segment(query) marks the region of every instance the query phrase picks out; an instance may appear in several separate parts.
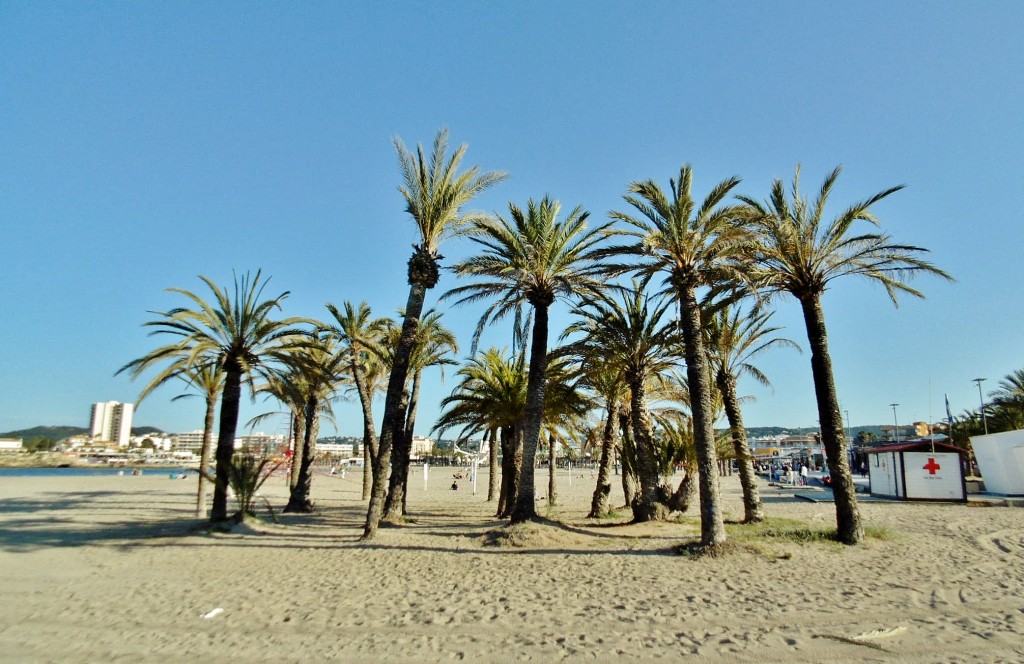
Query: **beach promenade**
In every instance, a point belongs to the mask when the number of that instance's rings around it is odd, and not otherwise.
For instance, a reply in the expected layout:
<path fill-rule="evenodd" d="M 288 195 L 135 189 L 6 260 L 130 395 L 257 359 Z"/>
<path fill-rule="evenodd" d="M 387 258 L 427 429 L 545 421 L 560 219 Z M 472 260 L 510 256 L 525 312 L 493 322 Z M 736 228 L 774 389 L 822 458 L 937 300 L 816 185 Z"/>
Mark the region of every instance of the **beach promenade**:
<path fill-rule="evenodd" d="M 867 502 L 860 507 L 867 523 L 893 535 L 852 548 L 830 543 L 768 543 L 711 560 L 672 555 L 672 548 L 698 533 L 695 510 L 681 523 L 630 525 L 584 519 L 594 482 L 589 471 L 560 476 L 559 504 L 550 514 L 563 525 L 530 526 L 520 537 L 522 546 L 488 546 L 486 533 L 499 527 L 492 503 L 485 503 L 486 473 L 475 497 L 467 481 L 451 492 L 452 469 L 436 468 L 427 489 L 417 468 L 411 477 L 409 506 L 417 522 L 401 528 L 383 528 L 372 543 L 358 543 L 366 505 L 359 501 L 360 475 L 315 477 L 316 515 L 284 515 L 262 533 L 206 534 L 192 515 L 195 483 L 154 472 L 134 477 L 0 478 L 0 656 L 4 662 L 319 662 L 577 661 L 824 662 L 1024 662 L 1024 510 L 1018 508 Z M 762 485 L 768 514 L 822 526 L 834 524 L 833 505 L 794 500 L 789 493 Z M 737 476 L 722 478 L 729 517 L 742 515 Z M 278 509 L 286 499 L 284 480 L 273 479 L 263 491 Z M 546 494 L 546 471 L 538 471 L 538 494 Z"/>

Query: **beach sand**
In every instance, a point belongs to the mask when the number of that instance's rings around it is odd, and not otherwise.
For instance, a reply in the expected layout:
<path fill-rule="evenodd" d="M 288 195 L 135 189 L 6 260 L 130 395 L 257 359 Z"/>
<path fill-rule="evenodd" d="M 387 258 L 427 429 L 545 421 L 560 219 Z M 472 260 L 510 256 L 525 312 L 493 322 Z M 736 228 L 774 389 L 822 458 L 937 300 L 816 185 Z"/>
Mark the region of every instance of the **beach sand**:
<path fill-rule="evenodd" d="M 192 515 L 195 480 L 173 480 L 156 470 L 136 477 L 0 478 L 0 657 L 6 662 L 271 661 L 275 662 L 594 661 L 821 662 L 1024 662 L 1024 511 L 1020 508 L 865 502 L 860 507 L 867 525 L 887 528 L 894 536 L 851 548 L 832 543 L 770 543 L 717 558 L 692 558 L 671 553 L 698 532 L 694 510 L 683 523 L 625 525 L 584 519 L 594 483 L 589 471 L 560 474 L 559 503 L 549 514 L 561 524 L 530 526 L 521 546 L 487 546 L 486 533 L 501 526 L 486 496 L 486 473 L 475 497 L 465 480 L 457 493 L 449 490 L 454 469 L 434 468 L 427 489 L 417 467 L 411 479 L 409 506 L 416 523 L 382 529 L 372 543 L 358 543 L 366 507 L 359 499 L 360 473 L 314 478 L 315 515 L 284 515 L 263 533 L 207 534 Z M 834 505 L 796 500 L 790 492 L 762 485 L 768 516 L 798 519 L 815 526 L 834 525 Z M 722 477 L 728 518 L 743 514 L 737 477 Z M 278 509 L 285 503 L 285 480 L 273 479 L 262 491 Z M 546 471 L 538 470 L 538 496 L 546 493 Z"/>

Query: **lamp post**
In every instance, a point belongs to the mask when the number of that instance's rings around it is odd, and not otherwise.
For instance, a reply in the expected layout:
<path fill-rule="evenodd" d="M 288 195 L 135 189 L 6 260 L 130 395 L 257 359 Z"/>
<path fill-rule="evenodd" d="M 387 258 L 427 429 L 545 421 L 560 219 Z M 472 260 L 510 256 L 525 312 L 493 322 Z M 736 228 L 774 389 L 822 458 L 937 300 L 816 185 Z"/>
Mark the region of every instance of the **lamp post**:
<path fill-rule="evenodd" d="M 895 441 L 898 445 L 899 441 L 898 422 L 896 407 L 900 404 L 896 403 L 891 403 L 890 406 L 892 407 L 894 415 L 894 433 Z"/>
<path fill-rule="evenodd" d="M 987 419 L 986 414 L 984 408 L 984 401 L 982 393 L 981 383 L 988 379 L 984 378 L 976 378 L 971 381 L 976 383 L 978 387 L 979 393 L 980 408 L 983 421 L 985 435 L 988 435 L 987 423 Z"/>

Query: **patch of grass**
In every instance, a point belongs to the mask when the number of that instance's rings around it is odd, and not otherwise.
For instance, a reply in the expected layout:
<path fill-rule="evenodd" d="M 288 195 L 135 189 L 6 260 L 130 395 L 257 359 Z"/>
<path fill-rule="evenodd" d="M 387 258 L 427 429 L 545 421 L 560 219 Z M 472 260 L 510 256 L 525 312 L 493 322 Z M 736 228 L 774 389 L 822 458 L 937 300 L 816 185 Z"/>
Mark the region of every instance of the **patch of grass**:
<path fill-rule="evenodd" d="M 775 517 L 756 523 L 726 523 L 726 530 L 729 537 L 737 541 L 751 544 L 778 543 L 813 544 L 818 543 L 838 543 L 837 534 L 834 528 L 812 526 L 800 520 Z M 898 538 L 898 533 L 886 526 L 865 526 L 865 538 L 883 541 L 890 541 Z"/>
<path fill-rule="evenodd" d="M 883 541 L 892 541 L 898 539 L 898 532 L 887 526 L 866 526 L 865 529 L 866 538 L 875 539 Z"/>

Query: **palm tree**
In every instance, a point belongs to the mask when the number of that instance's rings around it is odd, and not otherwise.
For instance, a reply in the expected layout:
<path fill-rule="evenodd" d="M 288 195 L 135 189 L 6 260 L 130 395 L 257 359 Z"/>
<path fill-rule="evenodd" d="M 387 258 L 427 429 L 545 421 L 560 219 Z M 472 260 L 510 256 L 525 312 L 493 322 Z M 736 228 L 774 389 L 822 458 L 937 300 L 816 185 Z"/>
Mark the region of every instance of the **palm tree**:
<path fill-rule="evenodd" d="M 636 262 L 611 267 L 615 272 L 634 272 L 648 279 L 660 273 L 678 301 L 700 479 L 701 542 L 704 547 L 714 547 L 725 541 L 711 408 L 712 390 L 703 341 L 701 311 L 697 295 L 699 289 L 729 289 L 746 278 L 737 260 L 751 235 L 737 220 L 735 209 L 721 204 L 739 182 L 738 178 L 727 179 L 715 186 L 698 207 L 691 195 L 692 171 L 690 165 L 683 165 L 677 179 L 670 180 L 671 200 L 653 180 L 632 183 L 624 199 L 640 216 L 612 211 L 611 216 L 626 223 L 629 228 L 624 233 L 637 239 L 634 244 L 610 248 L 608 252 L 636 256 Z"/>
<path fill-rule="evenodd" d="M 1015 430 L 1024 428 L 1024 368 L 1009 374 L 1001 380 L 997 389 L 989 394 L 988 415 L 990 428 L 994 432 Z"/>
<path fill-rule="evenodd" d="M 407 483 L 415 423 L 420 395 L 421 377 L 424 369 L 436 366 L 441 367 L 443 380 L 443 367 L 454 363 L 448 356 L 458 352 L 458 345 L 454 334 L 440 323 L 442 314 L 433 309 L 424 314 L 420 323 L 410 366 L 412 374 L 410 395 L 401 440 L 396 440 L 393 452 L 388 494 L 385 504 L 385 519 L 393 523 L 401 520 L 406 511 Z"/>
<path fill-rule="evenodd" d="M 767 376 L 751 363 L 755 357 L 774 346 L 788 346 L 800 349 L 789 339 L 770 336 L 782 328 L 767 326 L 773 313 L 756 307 L 748 311 L 726 305 L 707 317 L 705 328 L 710 363 L 729 423 L 734 455 L 738 463 L 744 503 L 744 522 L 763 522 L 764 515 L 741 411 L 737 383 L 740 377 L 748 376 L 766 387 L 771 385 Z"/>
<path fill-rule="evenodd" d="M 463 427 L 462 437 L 485 431 L 499 431 L 502 454 L 502 488 L 499 499 L 498 516 L 506 517 L 512 506 L 516 485 L 516 433 L 525 415 L 527 387 L 527 378 L 523 355 L 507 356 L 505 351 L 493 347 L 470 359 L 456 374 L 461 379 L 450 396 L 441 401 L 442 414 L 435 425 L 435 430 L 441 432 L 457 426 Z M 493 500 L 498 468 L 492 463 L 488 501 Z M 492 437 L 492 450 L 497 447 Z M 496 453 L 490 456 L 496 463 Z"/>
<path fill-rule="evenodd" d="M 579 366 L 574 364 L 561 350 L 557 349 L 549 356 L 546 372 L 545 400 L 543 414 L 542 433 L 546 435 L 549 446 L 548 463 L 549 475 L 547 504 L 553 507 L 557 501 L 556 471 L 557 459 L 557 443 L 567 444 L 569 440 L 577 441 L 580 437 L 580 433 L 587 428 L 586 415 L 595 405 L 593 401 L 586 393 L 584 375 Z"/>
<path fill-rule="evenodd" d="M 608 514 L 611 509 L 610 499 L 611 485 L 611 467 L 614 453 L 618 446 L 621 407 L 627 395 L 621 370 L 610 360 L 604 356 L 603 350 L 596 346 L 590 346 L 587 355 L 581 358 L 583 366 L 586 367 L 586 383 L 604 402 L 605 420 L 602 430 L 598 466 L 597 481 L 588 518 L 599 518 Z M 591 348 L 594 354 L 588 353 Z"/>
<path fill-rule="evenodd" d="M 391 324 L 390 318 L 373 318 L 370 306 L 364 300 L 357 305 L 345 300 L 341 310 L 329 302 L 326 306 L 334 320 L 322 327 L 347 353 L 348 368 L 353 380 L 360 402 L 363 420 L 363 451 L 364 463 L 362 500 L 370 498 L 373 461 L 378 454 L 378 440 L 372 412 L 372 401 L 379 385 L 382 366 L 379 357 L 382 337 Z"/>
<path fill-rule="evenodd" d="M 295 413 L 301 416 L 302 441 L 297 438 L 292 461 L 293 465 L 292 482 L 289 500 L 284 512 L 312 512 L 314 507 L 311 497 L 312 466 L 315 456 L 321 414 L 333 416 L 330 400 L 342 381 L 347 358 L 344 353 L 338 352 L 334 340 L 329 336 L 319 331 L 311 334 L 307 345 L 298 352 L 294 353 L 285 372 L 277 376 L 273 381 L 285 384 L 282 391 L 285 398 L 291 397 Z"/>
<path fill-rule="evenodd" d="M 923 298 L 923 294 L 907 284 L 909 280 L 920 273 L 931 274 L 952 280 L 948 274 L 920 258 L 927 250 L 920 247 L 894 243 L 888 234 L 877 232 L 854 234 L 852 228 L 858 220 L 880 225 L 870 207 L 904 187 L 891 187 L 852 205 L 828 222 L 824 220 L 824 209 L 841 169 L 837 168 L 826 177 L 814 202 L 802 197 L 799 186 L 800 167 L 794 176 L 790 195 L 781 179 L 774 180 L 768 200 L 763 203 L 747 197 L 739 197 L 747 207 L 747 216 L 758 225 L 760 239 L 755 254 L 758 280 L 766 293 L 788 293 L 798 300 L 802 308 L 811 352 L 811 364 L 823 444 L 827 455 L 836 507 L 838 540 L 848 544 L 860 543 L 864 535 L 847 457 L 847 446 L 828 347 L 827 335 L 821 297 L 833 279 L 850 275 L 862 276 L 883 286 L 894 304 L 898 304 L 897 296 L 901 293 Z"/>
<path fill-rule="evenodd" d="M 383 511 L 386 489 L 384 480 L 389 469 L 394 437 L 403 427 L 405 414 L 402 403 L 418 327 L 427 290 L 434 287 L 439 279 L 440 244 L 470 223 L 481 218 L 480 213 L 462 213 L 462 207 L 484 190 L 504 179 L 506 174 L 495 172 L 480 173 L 477 167 L 471 167 L 460 174 L 458 170 L 466 149 L 464 144 L 447 157 L 447 130 L 440 130 L 435 137 L 431 157 L 427 158 L 421 146 L 412 154 L 399 138 L 394 141 L 405 183 L 399 189 L 406 202 L 406 210 L 415 222 L 419 233 L 419 240 L 408 263 L 408 280 L 410 287 L 401 334 L 396 350 L 386 393 L 384 414 L 379 443 L 379 453 L 373 467 L 374 483 L 362 539 L 369 540 L 375 535 Z"/>
<path fill-rule="evenodd" d="M 622 302 L 601 294 L 585 298 L 581 304 L 573 308 L 573 313 L 580 319 L 566 330 L 565 335 L 582 334 L 584 338 L 569 347 L 577 356 L 590 357 L 600 354 L 622 374 L 630 393 L 630 422 L 641 490 L 631 505 L 636 522 L 663 519 L 668 515 L 659 493 L 661 475 L 658 468 L 653 429 L 648 406 L 647 389 L 650 382 L 656 375 L 675 366 L 675 350 L 680 340 L 675 322 L 664 320 L 671 303 L 668 299 L 652 302 L 639 282 L 634 281 L 632 289 L 622 289 Z"/>
<path fill-rule="evenodd" d="M 154 328 L 150 335 L 165 334 L 178 338 L 176 342 L 159 348 L 129 363 L 123 368 L 142 368 L 169 360 L 184 362 L 184 366 L 214 362 L 224 371 L 224 378 L 216 453 L 216 478 L 211 523 L 227 521 L 227 480 L 232 459 L 243 381 L 252 389 L 254 378 L 268 378 L 274 365 L 285 361 L 291 352 L 303 346 L 308 338 L 297 326 L 309 321 L 294 317 L 276 321 L 272 316 L 289 293 L 285 292 L 272 299 L 264 299 L 263 292 L 267 282 L 261 282 L 262 271 L 254 275 L 235 276 L 233 289 L 218 287 L 209 277 L 199 276 L 213 294 L 213 302 L 208 302 L 193 292 L 177 288 L 167 289 L 190 300 L 194 308 L 179 307 L 166 312 L 155 312 L 159 317 L 142 325 Z"/>
<path fill-rule="evenodd" d="M 500 217 L 475 220 L 469 238 L 481 246 L 481 253 L 459 262 L 453 268 L 457 275 L 477 278 L 481 281 L 452 289 L 444 297 L 460 297 L 456 304 L 496 298 L 483 314 L 478 329 L 511 313 L 519 316 L 527 303 L 532 307 L 533 323 L 529 369 L 526 414 L 523 433 L 523 462 L 516 505 L 511 514 L 512 523 L 535 519 L 534 461 L 544 415 L 549 308 L 557 298 L 599 292 L 604 286 L 598 271 L 597 248 L 607 224 L 591 230 L 586 227 L 587 213 L 577 206 L 564 220 L 559 220 L 560 204 L 546 197 L 538 203 L 530 199 L 525 211 L 514 204 L 509 205 L 510 219 Z"/>
<path fill-rule="evenodd" d="M 156 388 L 174 378 L 181 379 L 190 387 L 196 389 L 205 402 L 205 412 L 202 445 L 200 455 L 200 470 L 208 470 L 210 460 L 217 403 L 224 385 L 224 374 L 220 365 L 211 361 L 194 365 L 187 362 L 187 355 L 183 354 L 166 367 L 146 385 L 136 400 L 136 408 Z M 205 473 L 199 472 L 198 477 L 196 516 L 200 518 L 206 518 L 207 502 L 206 498 L 208 481 Z M 128 370 L 133 380 L 153 364 L 144 357 L 134 361 L 119 369 L 117 373 Z M 187 392 L 173 398 L 172 401 L 197 395 Z"/>

